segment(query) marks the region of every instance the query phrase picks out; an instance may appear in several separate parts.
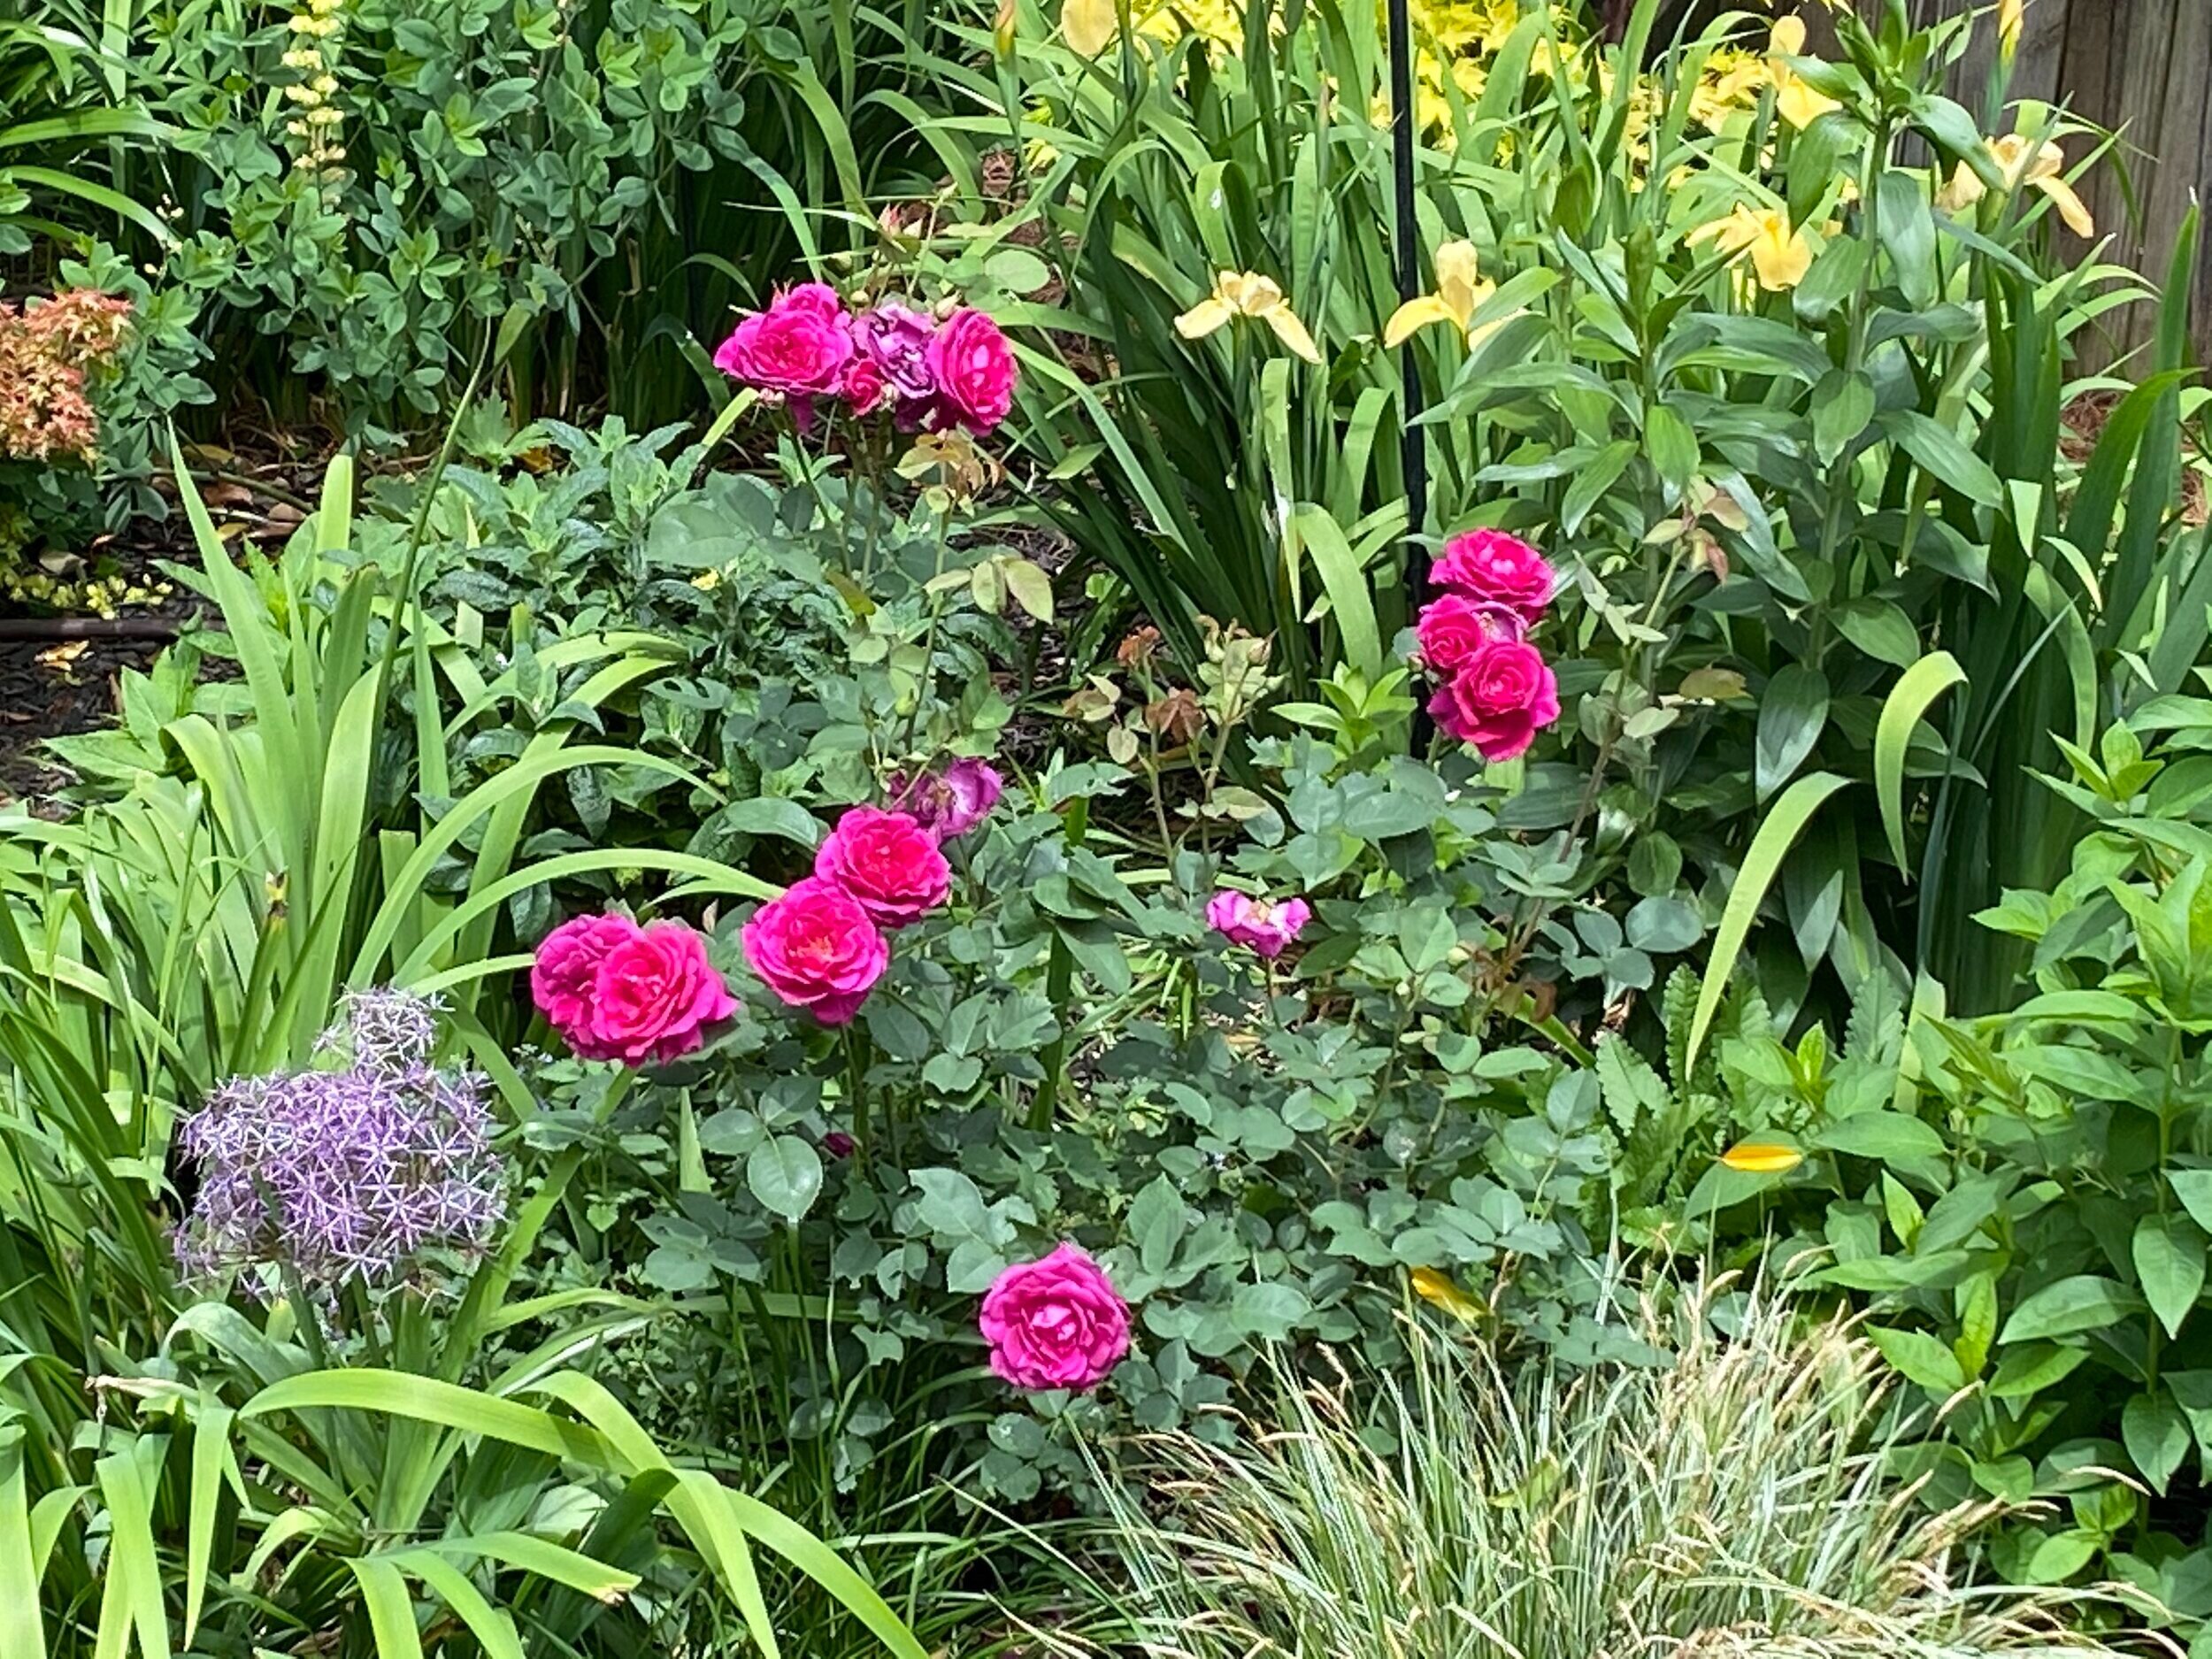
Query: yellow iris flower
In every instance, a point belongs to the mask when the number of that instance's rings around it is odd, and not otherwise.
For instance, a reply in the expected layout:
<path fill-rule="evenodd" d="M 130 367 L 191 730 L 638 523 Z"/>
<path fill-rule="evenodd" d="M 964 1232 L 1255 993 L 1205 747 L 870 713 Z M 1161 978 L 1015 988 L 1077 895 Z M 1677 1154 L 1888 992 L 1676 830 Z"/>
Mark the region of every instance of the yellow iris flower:
<path fill-rule="evenodd" d="M 1061 31 L 1067 44 L 1084 58 L 1094 57 L 1118 35 L 1118 18 L 1115 0 L 1064 0 L 1061 14 Z"/>
<path fill-rule="evenodd" d="M 1434 1269 L 1422 1267 L 1412 1270 L 1409 1278 L 1411 1288 L 1424 1300 L 1451 1313 L 1463 1320 L 1474 1320 L 1483 1310 L 1481 1303 L 1457 1286 L 1448 1276 Z"/>
<path fill-rule="evenodd" d="M 1383 344 L 1394 349 L 1420 329 L 1438 322 L 1455 325 L 1471 349 L 1507 319 L 1497 319 L 1477 326 L 1472 321 L 1475 312 L 1496 293 L 1496 283 L 1480 277 L 1476 250 L 1471 241 L 1455 240 L 1440 244 L 1435 252 L 1436 290 L 1402 304 L 1386 322 Z"/>
<path fill-rule="evenodd" d="M 2024 185 L 2033 187 L 2049 199 L 2070 229 L 2085 239 L 2096 234 L 2093 215 L 2062 174 L 2065 163 L 2062 150 L 2055 142 L 2037 141 L 2016 133 L 1987 141 L 1987 149 L 2005 180 L 2006 190 L 2016 193 Z M 1987 192 L 1982 180 L 1967 163 L 1962 162 L 1936 197 L 1936 205 L 1944 211 L 1960 211 L 1976 205 Z"/>
<path fill-rule="evenodd" d="M 1175 328 L 1184 338 L 1195 340 L 1209 335 L 1240 317 L 1266 322 L 1286 349 L 1308 363 L 1318 365 L 1324 360 L 1310 334 L 1291 308 L 1279 286 L 1271 279 L 1253 273 L 1218 272 L 1210 296 L 1175 319 Z"/>
<path fill-rule="evenodd" d="M 2025 0 L 2001 0 L 1998 14 L 1998 30 L 2001 53 L 2008 61 L 2016 52 L 2024 24 Z"/>
<path fill-rule="evenodd" d="M 1821 116 L 1841 109 L 1840 102 L 1811 88 L 1793 68 L 1787 59 L 1804 57 L 1808 33 L 1802 19 L 1791 14 L 1776 19 L 1770 34 L 1767 63 L 1769 78 L 1777 93 L 1777 110 L 1790 125 L 1801 130 L 1809 127 Z"/>
<path fill-rule="evenodd" d="M 1772 293 L 1793 288 L 1804 279 L 1813 261 L 1813 249 L 1801 231 L 1791 225 L 1786 211 L 1778 208 L 1759 211 L 1740 204 L 1726 217 L 1696 227 L 1687 238 L 1692 246 L 1710 241 L 1732 257 L 1748 252 L 1760 288 Z"/>
<path fill-rule="evenodd" d="M 1739 1143 L 1722 1155 L 1719 1161 L 1725 1167 L 1737 1172 L 1760 1174 L 1786 1173 L 1803 1162 L 1803 1153 L 1796 1148 L 1783 1142 L 1754 1139 Z"/>

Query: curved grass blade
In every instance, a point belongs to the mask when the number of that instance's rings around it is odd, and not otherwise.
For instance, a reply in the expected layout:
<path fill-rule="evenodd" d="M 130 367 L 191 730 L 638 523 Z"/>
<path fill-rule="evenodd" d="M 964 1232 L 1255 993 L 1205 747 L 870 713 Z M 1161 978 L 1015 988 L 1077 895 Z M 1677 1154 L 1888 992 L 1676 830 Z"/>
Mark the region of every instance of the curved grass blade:
<path fill-rule="evenodd" d="M 1888 841 L 1901 871 L 1910 879 L 1902 811 L 1902 786 L 1905 764 L 1912 732 L 1936 700 L 1947 689 L 1965 682 L 1967 675 L 1948 651 L 1939 650 L 1920 658 L 1904 672 L 1885 702 L 1878 723 L 1873 763 L 1878 801 Z"/>

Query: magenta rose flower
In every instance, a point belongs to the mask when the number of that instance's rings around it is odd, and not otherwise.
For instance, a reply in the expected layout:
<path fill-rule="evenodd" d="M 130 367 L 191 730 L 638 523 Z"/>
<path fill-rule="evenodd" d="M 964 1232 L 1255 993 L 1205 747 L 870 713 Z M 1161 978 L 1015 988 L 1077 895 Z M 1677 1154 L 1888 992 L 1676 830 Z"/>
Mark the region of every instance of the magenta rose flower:
<path fill-rule="evenodd" d="M 766 986 L 786 1004 L 809 1011 L 825 1025 L 849 1022 L 888 964 L 888 943 L 856 899 L 834 882 L 813 876 L 793 885 L 782 896 L 762 906 L 742 927 L 742 947 L 749 964 Z"/>
<path fill-rule="evenodd" d="M 1445 592 L 1424 607 L 1417 621 L 1417 644 L 1422 662 L 1439 675 L 1448 678 L 1486 645 L 1502 638 L 1518 638 L 1521 625 L 1517 615 L 1496 606 L 1481 604 L 1457 592 Z"/>
<path fill-rule="evenodd" d="M 1311 916 L 1310 906 L 1302 898 L 1294 898 L 1279 904 L 1233 890 L 1224 889 L 1217 893 L 1207 906 L 1208 924 L 1233 943 L 1243 945 L 1270 961 L 1279 956 L 1296 939 Z"/>
<path fill-rule="evenodd" d="M 886 402 L 888 388 L 879 367 L 865 357 L 856 357 L 845 367 L 841 392 L 848 407 L 855 416 L 865 416 Z"/>
<path fill-rule="evenodd" d="M 597 976 L 600 964 L 610 952 L 637 936 L 641 931 L 632 918 L 615 912 L 574 918 L 554 930 L 537 948 L 529 979 L 535 1006 L 573 1051 L 587 1059 L 615 1058 L 613 1052 L 603 1050 L 589 1031 L 589 1015 L 597 995 Z"/>
<path fill-rule="evenodd" d="M 1010 344 L 995 322 L 979 311 L 963 307 L 943 321 L 927 345 L 926 362 L 935 381 L 940 413 L 979 436 L 993 431 L 1010 411 L 1018 370 Z"/>
<path fill-rule="evenodd" d="M 1006 1268 L 985 1295 L 978 1322 L 990 1349 L 989 1363 L 995 1375 L 1020 1389 L 1089 1391 L 1103 1381 L 1129 1350 L 1130 1311 L 1097 1263 L 1078 1246 L 1064 1242 L 1042 1259 Z"/>
<path fill-rule="evenodd" d="M 926 403 L 936 396 L 939 383 L 929 361 L 929 348 L 937 333 L 936 319 L 895 299 L 885 299 L 854 319 L 855 342 L 864 357 L 875 365 L 895 397 L 902 403 Z"/>
<path fill-rule="evenodd" d="M 705 1041 L 705 1028 L 732 1016 L 739 1006 L 709 958 L 703 936 L 682 922 L 658 920 L 615 943 L 599 961 L 595 974 L 595 995 L 581 1027 L 592 1043 L 606 1056 L 634 1065 L 647 1062 L 664 1064 L 700 1048 Z"/>
<path fill-rule="evenodd" d="M 1531 624 L 1540 617 L 1556 588 L 1556 576 L 1538 549 L 1508 533 L 1480 528 L 1451 538 L 1429 573 L 1433 585 L 1460 592 L 1476 603 L 1503 606 Z"/>
<path fill-rule="evenodd" d="M 810 283 L 780 293 L 768 309 L 744 318 L 716 353 L 715 365 L 725 373 L 758 388 L 800 399 L 841 392 L 846 366 L 855 354 L 850 319 L 835 292 L 824 284 Z"/>
<path fill-rule="evenodd" d="M 1560 711 L 1555 677 L 1537 649 L 1523 641 L 1508 640 L 1491 642 L 1463 664 L 1431 701 L 1430 712 L 1439 728 L 1455 740 L 1473 746 L 1486 761 L 1502 761 L 1520 756 L 1529 748 L 1536 733 L 1556 720 Z"/>
<path fill-rule="evenodd" d="M 610 913 L 572 919 L 549 935 L 537 950 L 531 974 L 534 1002 L 566 1043 L 582 1058 L 662 1064 L 702 1047 L 707 1026 L 731 1017 L 739 1006 L 709 959 L 703 938 L 681 922 L 664 921 L 642 927 L 625 915 Z"/>
<path fill-rule="evenodd" d="M 950 870 L 935 838 L 906 812 L 856 805 L 846 812 L 817 853 L 816 878 L 835 883 L 853 897 L 872 920 L 887 928 L 904 927 L 946 901 L 949 892 Z"/>
<path fill-rule="evenodd" d="M 1003 781 L 995 769 L 979 759 L 960 758 L 939 772 L 926 772 L 910 780 L 902 774 L 895 774 L 888 780 L 887 792 L 893 807 L 911 816 L 941 843 L 964 835 L 984 822 L 1002 795 Z"/>

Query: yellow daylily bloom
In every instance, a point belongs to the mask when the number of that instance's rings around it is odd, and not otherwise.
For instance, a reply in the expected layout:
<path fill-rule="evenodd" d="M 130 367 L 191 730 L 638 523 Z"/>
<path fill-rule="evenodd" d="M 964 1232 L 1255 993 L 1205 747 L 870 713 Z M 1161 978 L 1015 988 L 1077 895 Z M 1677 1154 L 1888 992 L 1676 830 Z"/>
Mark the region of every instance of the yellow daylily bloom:
<path fill-rule="evenodd" d="M 1094 57 L 1118 35 L 1118 18 L 1115 0 L 1064 0 L 1061 14 L 1061 32 L 1068 46 L 1085 58 Z"/>
<path fill-rule="evenodd" d="M 1777 110 L 1793 128 L 1804 129 L 1822 116 L 1843 107 L 1838 100 L 1815 89 L 1796 73 L 1786 59 L 1805 56 L 1807 32 L 1802 18 L 1791 14 L 1776 19 L 1770 33 L 1767 62 L 1768 76 L 1777 93 Z"/>
<path fill-rule="evenodd" d="M 1434 1269 L 1421 1267 L 1411 1271 L 1409 1279 L 1412 1289 L 1421 1298 L 1463 1320 L 1474 1320 L 1483 1312 L 1482 1304 L 1456 1286 L 1448 1275 Z"/>
<path fill-rule="evenodd" d="M 2069 228 L 2085 239 L 2095 235 L 2093 217 L 2063 175 L 2064 156 L 2059 144 L 2014 134 L 1985 141 L 1987 150 L 2003 176 L 2007 191 L 2016 192 L 2024 185 L 2032 186 L 2049 199 Z M 1934 197 L 1938 210 L 1957 213 L 1977 205 L 1987 193 L 1985 182 L 1969 164 L 1962 161 Z"/>
<path fill-rule="evenodd" d="M 1277 282 L 1256 273 L 1218 272 L 1210 296 L 1174 319 L 1177 332 L 1187 340 L 1205 337 L 1239 317 L 1265 321 L 1286 349 L 1305 361 L 1319 365 L 1324 359 L 1309 333 L 1293 311 Z"/>
<path fill-rule="evenodd" d="M 1778 208 L 1758 211 L 1740 204 L 1727 217 L 1694 228 L 1687 239 L 1692 245 L 1710 241 L 1732 257 L 1749 252 L 1759 286 L 1769 292 L 1786 291 L 1800 284 L 1809 271 L 1815 255 L 1802 231 L 1792 226 L 1785 211 Z"/>
<path fill-rule="evenodd" d="M 2001 0 L 1998 13 L 1998 32 L 2001 53 L 2008 61 L 2016 52 L 2024 24 L 2025 0 Z"/>
<path fill-rule="evenodd" d="M 2010 188 L 2017 189 L 2023 183 L 2035 188 L 2051 201 L 2068 227 L 2082 238 L 2094 237 L 2096 226 L 2085 205 L 2062 175 L 2064 155 L 2057 142 L 2035 141 L 2016 133 L 1992 141 L 1989 147 Z"/>
<path fill-rule="evenodd" d="M 1496 284 L 1479 276 L 1477 251 L 1471 241 L 1455 240 L 1440 244 L 1434 254 L 1437 289 L 1432 293 L 1420 296 L 1401 305 L 1387 321 L 1383 335 L 1386 348 L 1395 348 L 1421 328 L 1438 322 L 1454 324 L 1471 349 L 1506 320 L 1499 318 L 1478 326 L 1473 324 L 1473 314 L 1496 293 Z"/>
<path fill-rule="evenodd" d="M 1753 1139 L 1740 1142 L 1721 1156 L 1719 1161 L 1724 1167 L 1740 1173 L 1764 1174 L 1786 1173 L 1803 1162 L 1804 1154 L 1797 1148 L 1780 1141 Z"/>

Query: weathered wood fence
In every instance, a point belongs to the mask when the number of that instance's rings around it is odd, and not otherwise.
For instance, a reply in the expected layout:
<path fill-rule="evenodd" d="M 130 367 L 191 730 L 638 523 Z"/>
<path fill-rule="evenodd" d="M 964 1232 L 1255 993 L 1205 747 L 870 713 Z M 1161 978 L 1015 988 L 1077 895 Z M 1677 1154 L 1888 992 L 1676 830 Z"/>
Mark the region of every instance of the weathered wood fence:
<path fill-rule="evenodd" d="M 2212 198 L 2212 0 L 2029 0 L 2008 97 L 2041 99 L 2121 134 L 2121 145 L 2083 181 L 2081 190 L 2113 257 L 2162 281 L 2190 203 Z M 1970 57 L 1961 65 L 1956 92 L 1970 109 L 1980 110 L 1994 48 L 1994 29 L 1984 25 Z M 2193 297 L 2193 328 L 2200 362 L 2212 361 L 2212 259 L 2200 264 Z M 2148 306 L 2130 308 L 2109 319 L 2108 352 L 2119 357 L 2148 337 L 2155 324 Z M 1920 22 L 1985 7 L 1990 0 L 1911 0 Z"/>

